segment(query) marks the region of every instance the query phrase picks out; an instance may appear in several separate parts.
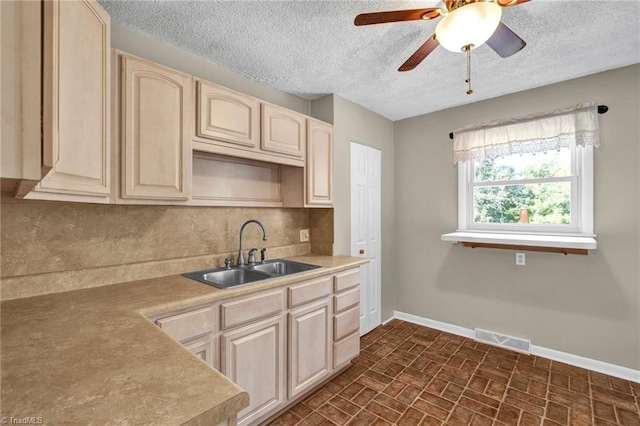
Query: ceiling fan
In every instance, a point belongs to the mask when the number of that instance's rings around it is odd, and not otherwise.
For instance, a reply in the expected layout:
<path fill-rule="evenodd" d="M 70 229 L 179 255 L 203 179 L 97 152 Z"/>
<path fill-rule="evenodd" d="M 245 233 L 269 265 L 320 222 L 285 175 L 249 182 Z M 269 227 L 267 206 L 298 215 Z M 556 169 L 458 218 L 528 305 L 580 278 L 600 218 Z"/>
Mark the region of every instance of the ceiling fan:
<path fill-rule="evenodd" d="M 530 0 L 444 0 L 446 8 L 428 8 L 367 13 L 361 14 L 356 17 L 354 23 L 357 26 L 419 20 L 428 20 L 444 17 L 439 23 L 434 34 L 410 57 L 397 70 L 402 72 L 412 70 L 440 45 L 451 51 L 458 52 L 462 51 L 467 53 L 468 64 L 467 79 L 469 86 L 468 94 L 472 93 L 470 82 L 470 51 L 486 42 L 495 52 L 503 58 L 508 57 L 523 49 L 526 45 L 524 41 L 501 21 L 502 9 L 527 2 Z"/>

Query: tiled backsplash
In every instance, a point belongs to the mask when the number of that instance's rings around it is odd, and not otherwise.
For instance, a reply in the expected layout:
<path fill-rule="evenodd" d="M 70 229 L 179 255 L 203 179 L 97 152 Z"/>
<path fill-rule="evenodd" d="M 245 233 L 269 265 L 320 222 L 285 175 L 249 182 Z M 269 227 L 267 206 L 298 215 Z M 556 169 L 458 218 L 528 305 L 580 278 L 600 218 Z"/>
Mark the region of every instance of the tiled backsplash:
<path fill-rule="evenodd" d="M 267 247 L 267 258 L 306 254 L 312 251 L 312 243 L 299 243 L 299 229 L 311 228 L 311 240 L 319 240 L 313 251 L 319 254 L 330 254 L 333 238 L 333 211 L 325 209 L 315 211 L 304 209 L 198 207 L 172 206 L 132 206 L 3 200 L 1 208 L 1 256 L 2 300 L 24 297 L 181 273 L 187 271 L 220 266 L 226 256 L 237 256 L 239 231 L 243 222 L 249 219 L 258 219 L 264 224 L 268 235 L 268 241 L 262 241 L 262 233 L 258 225 L 250 225 L 244 230 L 244 249 Z"/>
<path fill-rule="evenodd" d="M 309 213 L 311 248 L 312 253 L 323 255 L 333 255 L 334 231 L 334 209 L 310 209 Z"/>

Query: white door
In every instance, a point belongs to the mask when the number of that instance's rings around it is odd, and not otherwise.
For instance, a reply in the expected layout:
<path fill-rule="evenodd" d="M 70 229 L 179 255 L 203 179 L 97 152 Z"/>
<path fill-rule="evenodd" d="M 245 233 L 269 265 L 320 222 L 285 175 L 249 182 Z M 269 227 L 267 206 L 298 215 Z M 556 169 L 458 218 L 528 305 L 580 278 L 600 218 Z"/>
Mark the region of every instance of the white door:
<path fill-rule="evenodd" d="M 351 255 L 370 258 L 370 263 L 362 266 L 360 280 L 361 287 L 360 298 L 360 335 L 364 335 L 381 324 L 381 206 L 381 151 L 367 146 L 352 142 L 351 147 Z"/>

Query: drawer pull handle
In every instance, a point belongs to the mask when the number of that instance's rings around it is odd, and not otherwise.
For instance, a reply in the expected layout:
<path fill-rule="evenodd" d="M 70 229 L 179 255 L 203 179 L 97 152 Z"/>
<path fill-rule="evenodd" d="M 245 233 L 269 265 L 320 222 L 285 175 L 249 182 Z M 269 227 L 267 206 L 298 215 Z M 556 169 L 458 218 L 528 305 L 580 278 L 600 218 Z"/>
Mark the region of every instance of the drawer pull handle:
<path fill-rule="evenodd" d="M 359 252 L 360 254 L 364 254 L 365 252 L 365 250 L 364 249 L 360 249 Z"/>

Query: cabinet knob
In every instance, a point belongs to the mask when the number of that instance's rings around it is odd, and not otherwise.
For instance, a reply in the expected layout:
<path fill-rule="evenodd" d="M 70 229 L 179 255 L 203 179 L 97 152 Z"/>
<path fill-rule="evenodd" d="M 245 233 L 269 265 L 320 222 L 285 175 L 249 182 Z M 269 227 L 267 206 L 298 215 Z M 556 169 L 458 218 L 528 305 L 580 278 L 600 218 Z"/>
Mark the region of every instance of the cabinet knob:
<path fill-rule="evenodd" d="M 359 252 L 360 254 L 364 254 L 365 252 L 365 250 L 364 249 L 360 249 Z"/>

